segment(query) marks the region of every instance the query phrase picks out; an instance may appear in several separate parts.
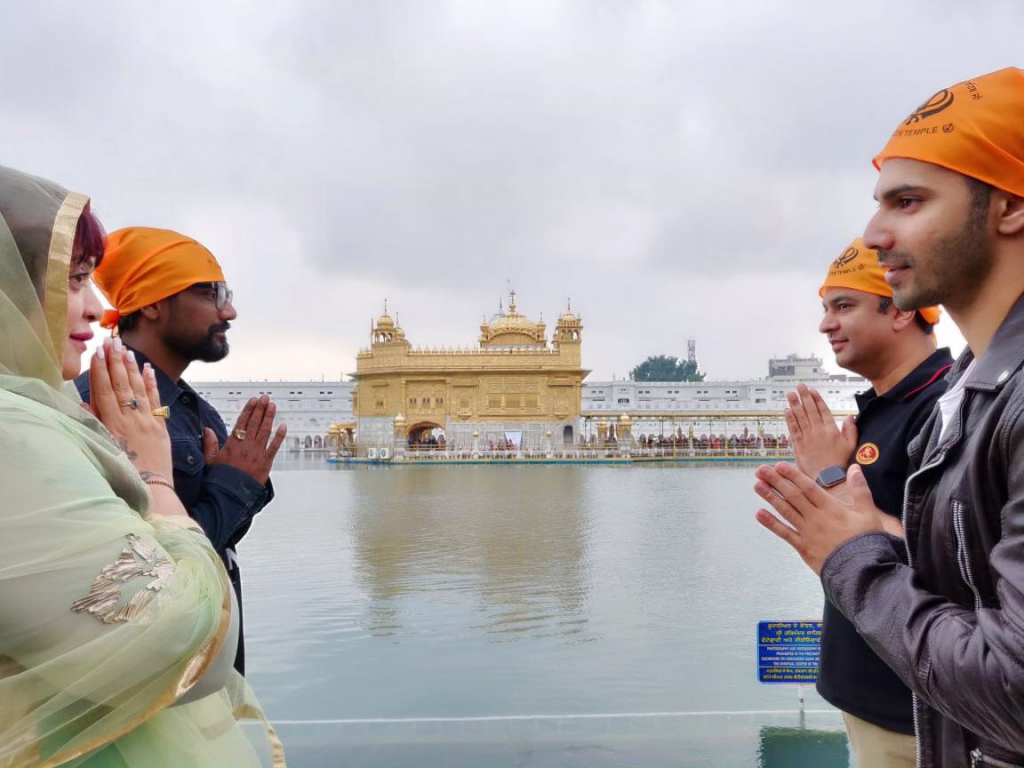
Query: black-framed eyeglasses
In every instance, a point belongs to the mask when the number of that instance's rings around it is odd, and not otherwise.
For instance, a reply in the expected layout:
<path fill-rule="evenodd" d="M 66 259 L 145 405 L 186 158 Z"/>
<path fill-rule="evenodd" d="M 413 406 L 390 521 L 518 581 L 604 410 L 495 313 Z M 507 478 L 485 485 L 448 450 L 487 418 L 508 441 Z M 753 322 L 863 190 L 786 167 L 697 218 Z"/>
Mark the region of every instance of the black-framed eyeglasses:
<path fill-rule="evenodd" d="M 225 282 L 204 282 L 191 285 L 190 289 L 197 293 L 201 293 L 214 303 L 217 310 L 222 311 L 227 303 L 233 302 L 233 291 L 228 288 Z"/>

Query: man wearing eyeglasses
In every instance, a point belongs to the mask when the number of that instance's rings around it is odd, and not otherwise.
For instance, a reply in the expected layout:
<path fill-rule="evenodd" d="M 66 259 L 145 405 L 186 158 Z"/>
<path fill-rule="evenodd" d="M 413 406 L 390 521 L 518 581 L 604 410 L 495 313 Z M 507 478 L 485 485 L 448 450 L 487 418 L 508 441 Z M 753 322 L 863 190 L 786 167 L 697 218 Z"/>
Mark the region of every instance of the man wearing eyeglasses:
<path fill-rule="evenodd" d="M 266 397 L 249 399 L 229 436 L 221 416 L 181 377 L 192 361 L 217 362 L 229 353 L 227 333 L 237 314 L 219 264 L 209 250 L 191 238 L 169 230 L 135 227 L 109 233 L 102 264 L 93 274 L 97 286 L 115 309 L 106 311 L 100 325 L 116 329 L 121 342 L 132 351 L 140 366 L 149 361 L 156 373 L 162 407 L 153 412 L 166 417 L 172 448 L 174 489 L 191 516 L 201 525 L 225 564 L 237 598 L 241 630 L 241 577 L 234 548 L 249 530 L 253 517 L 274 497 L 269 472 L 287 431 L 283 424 L 274 431 L 275 405 Z M 84 401 L 89 402 L 89 378 L 85 373 L 75 381 Z M 240 630 L 235 666 L 244 675 L 244 641 Z"/>

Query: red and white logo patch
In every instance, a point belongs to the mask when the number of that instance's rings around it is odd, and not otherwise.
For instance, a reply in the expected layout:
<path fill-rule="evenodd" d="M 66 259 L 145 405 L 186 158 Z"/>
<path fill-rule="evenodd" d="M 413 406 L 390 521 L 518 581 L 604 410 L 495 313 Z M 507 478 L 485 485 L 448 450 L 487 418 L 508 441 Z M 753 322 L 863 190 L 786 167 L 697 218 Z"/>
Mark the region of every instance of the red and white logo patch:
<path fill-rule="evenodd" d="M 880 455 L 878 447 L 873 443 L 863 443 L 858 449 L 856 453 L 856 460 L 859 465 L 870 465 L 877 461 Z"/>

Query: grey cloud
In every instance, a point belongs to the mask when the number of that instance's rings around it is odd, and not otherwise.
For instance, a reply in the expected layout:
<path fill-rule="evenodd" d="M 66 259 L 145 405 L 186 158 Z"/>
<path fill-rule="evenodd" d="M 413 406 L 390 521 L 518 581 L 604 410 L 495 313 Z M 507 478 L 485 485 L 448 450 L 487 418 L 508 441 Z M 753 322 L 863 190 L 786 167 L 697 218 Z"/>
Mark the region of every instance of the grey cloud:
<path fill-rule="evenodd" d="M 609 373 L 635 363 L 627 341 L 643 337 L 654 351 L 678 352 L 688 334 L 715 341 L 701 344 L 717 370 L 761 369 L 765 344 L 709 321 L 723 301 L 756 303 L 765 278 L 785 271 L 813 284 L 823 263 L 861 228 L 871 209 L 872 157 L 900 117 L 939 86 L 1017 61 L 1024 6 L 1013 0 L 971 6 L 951 0 L 846 5 L 806 2 L 471 2 L 461 1 L 132 4 L 110 0 L 85 6 L 49 1 L 4 9 L 12 34 L 0 57 L 0 135 L 7 162 L 91 193 L 108 226 L 143 223 L 189 229 L 215 244 L 257 310 L 246 315 L 252 334 L 287 327 L 337 328 L 349 356 L 383 296 L 344 296 L 346 280 L 396 296 L 411 285 L 418 295 L 416 336 L 428 340 L 464 327 L 451 342 L 470 343 L 480 311 L 493 312 L 506 278 L 513 278 L 533 314 L 558 312 L 568 294 L 576 296 L 593 333 L 591 366 Z M 773 327 L 781 339 L 814 338 L 816 308 Z M 305 292 L 282 290 L 274 272 L 294 264 L 311 276 Z"/>

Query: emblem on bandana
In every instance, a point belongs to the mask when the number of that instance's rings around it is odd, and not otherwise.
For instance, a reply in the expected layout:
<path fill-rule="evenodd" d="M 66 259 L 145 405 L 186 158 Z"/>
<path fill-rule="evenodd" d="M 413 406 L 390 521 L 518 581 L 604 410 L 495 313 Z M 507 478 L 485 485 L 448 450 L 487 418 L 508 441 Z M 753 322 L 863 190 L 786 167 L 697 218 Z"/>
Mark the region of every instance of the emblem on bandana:
<path fill-rule="evenodd" d="M 851 246 L 844 251 L 840 256 L 833 261 L 833 268 L 838 269 L 852 262 L 859 254 L 859 249 Z"/>
<path fill-rule="evenodd" d="M 954 100 L 954 94 L 948 89 L 944 89 L 935 94 L 922 104 L 904 121 L 904 125 L 908 126 L 939 113 L 951 106 Z"/>
<path fill-rule="evenodd" d="M 104 623 L 125 622 L 140 617 L 154 602 L 156 595 L 176 572 L 176 565 L 156 552 L 155 548 L 147 544 L 135 534 L 127 534 L 128 543 L 115 562 L 104 567 L 101 573 L 93 582 L 88 595 L 77 600 L 72 605 L 72 610 L 90 614 Z M 122 606 L 120 585 L 132 579 L 145 576 L 153 579 L 137 592 Z"/>
<path fill-rule="evenodd" d="M 870 465 L 877 461 L 880 455 L 878 447 L 873 443 L 863 443 L 858 449 L 856 453 L 856 461 L 861 465 Z"/>

